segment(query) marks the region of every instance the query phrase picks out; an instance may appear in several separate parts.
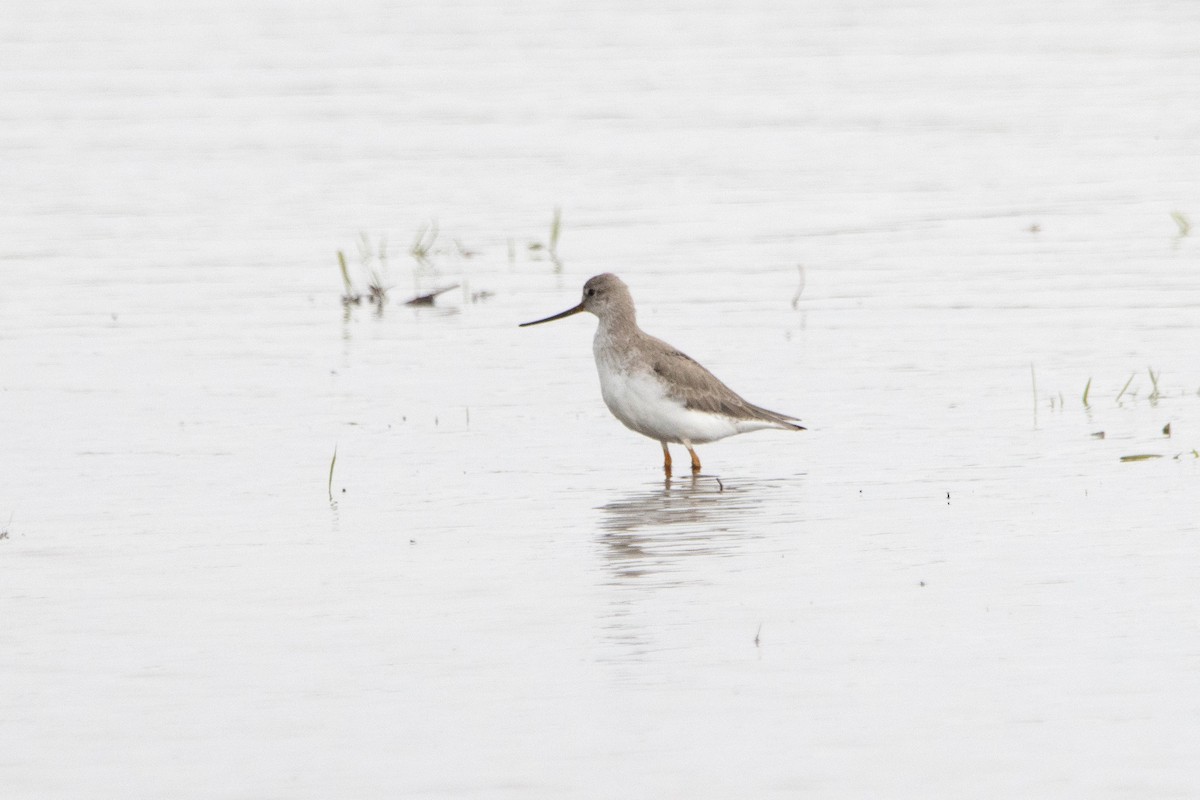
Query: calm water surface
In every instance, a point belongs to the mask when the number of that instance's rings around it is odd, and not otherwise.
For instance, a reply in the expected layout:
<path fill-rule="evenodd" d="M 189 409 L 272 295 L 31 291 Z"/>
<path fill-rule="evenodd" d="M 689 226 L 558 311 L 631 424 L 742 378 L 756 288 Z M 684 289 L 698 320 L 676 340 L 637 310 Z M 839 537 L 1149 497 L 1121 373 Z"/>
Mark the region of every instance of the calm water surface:
<path fill-rule="evenodd" d="M 913 3 L 886 9 L 842 3 L 664 4 L 378 4 L 353 10 L 316 0 L 277 9 L 216 2 L 180 9 L 142 2 L 17 6 L 0 19 L 0 443 L 0 782 L 11 797 L 962 797 L 1194 797 L 1198 792 L 1200 530 L 1200 277 L 1198 171 L 1200 8 L 1191 3 Z M 643 326 L 694 356 L 754 402 L 803 417 L 807 433 L 762 432 L 700 448 L 705 474 L 663 481 L 658 445 L 624 430 L 603 408 L 592 363 L 590 316 L 523 331 L 515 325 L 574 305 L 585 278 L 614 270 L 632 286 Z M 360 292 L 373 269 L 391 290 L 386 307 L 340 305 L 339 249 Z M 455 284 L 431 309 L 402 306 L 415 292 Z M 556 264 L 545 253 L 555 207 L 563 209 Z M 408 252 L 423 227 L 431 256 L 420 266 Z"/>

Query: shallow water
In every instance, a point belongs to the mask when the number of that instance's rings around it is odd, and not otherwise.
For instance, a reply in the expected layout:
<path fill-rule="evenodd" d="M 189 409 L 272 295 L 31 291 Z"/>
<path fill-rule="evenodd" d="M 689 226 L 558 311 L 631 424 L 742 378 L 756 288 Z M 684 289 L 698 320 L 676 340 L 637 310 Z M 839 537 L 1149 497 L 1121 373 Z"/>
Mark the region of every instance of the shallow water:
<path fill-rule="evenodd" d="M 281 9 L 109 2 L 54 10 L 26 3 L 0 19 L 0 142 L 7 156 L 0 208 L 0 781 L 12 797 L 645 796 L 963 796 L 1192 797 L 1200 790 L 1196 768 L 1200 474 L 1200 253 L 1170 214 L 1196 223 L 1200 11 L 1192 3 L 912 3 L 896 9 L 763 2 L 731 9 L 625 3 L 586 9 L 543 3 L 342 7 L 316 1 Z M 603 408 L 590 355 L 590 316 L 521 331 L 516 325 L 572 306 L 586 277 L 609 269 L 631 284 L 643 326 L 694 356 L 754 402 L 803 417 L 807 433 L 759 432 L 700 448 L 705 474 L 662 479 L 658 444 L 624 430 Z M 341 307 L 338 249 L 362 292 L 359 234 L 387 242 L 388 305 Z M 430 266 L 417 268 L 407 249 L 431 220 L 439 228 Z M 554 208 L 563 208 L 558 268 L 544 253 Z M 409 295 L 456 282 L 432 309 L 402 306 Z"/>

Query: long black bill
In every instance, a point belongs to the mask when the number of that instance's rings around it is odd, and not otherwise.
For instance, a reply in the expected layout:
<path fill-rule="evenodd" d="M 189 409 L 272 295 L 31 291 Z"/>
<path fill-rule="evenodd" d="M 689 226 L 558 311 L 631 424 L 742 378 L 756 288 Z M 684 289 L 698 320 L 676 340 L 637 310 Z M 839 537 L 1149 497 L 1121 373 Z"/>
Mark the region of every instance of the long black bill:
<path fill-rule="evenodd" d="M 547 322 L 558 320 L 585 311 L 584 305 L 581 303 L 575 307 L 543 319 L 535 321 L 520 324 L 519 327 L 524 327 L 541 324 Z"/>

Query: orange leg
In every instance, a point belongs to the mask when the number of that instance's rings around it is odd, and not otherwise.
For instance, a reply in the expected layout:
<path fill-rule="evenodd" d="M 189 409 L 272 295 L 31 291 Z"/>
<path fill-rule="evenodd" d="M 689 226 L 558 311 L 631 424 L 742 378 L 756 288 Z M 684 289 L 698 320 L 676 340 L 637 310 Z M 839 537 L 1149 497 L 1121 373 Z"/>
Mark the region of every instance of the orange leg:
<path fill-rule="evenodd" d="M 701 463 L 698 456 L 690 444 L 685 444 L 691 457 L 691 464 L 692 472 L 695 474 L 699 473 L 701 469 Z"/>
<path fill-rule="evenodd" d="M 664 462 L 663 466 L 665 475 L 669 478 L 672 472 L 672 461 L 666 442 L 661 442 L 664 458 Z"/>

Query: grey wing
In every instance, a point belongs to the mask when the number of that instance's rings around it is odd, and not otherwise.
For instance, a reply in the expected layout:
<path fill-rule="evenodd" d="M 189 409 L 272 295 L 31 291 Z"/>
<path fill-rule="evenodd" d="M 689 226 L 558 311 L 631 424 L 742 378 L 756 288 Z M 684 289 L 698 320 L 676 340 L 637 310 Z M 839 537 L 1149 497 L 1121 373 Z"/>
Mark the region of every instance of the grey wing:
<path fill-rule="evenodd" d="M 727 386 L 700 364 L 682 352 L 663 343 L 662 347 L 653 360 L 652 370 L 666 382 L 671 396 L 683 402 L 688 409 L 727 416 L 737 419 L 759 419 L 790 427 L 801 428 L 793 424 L 796 418 L 768 410 L 751 404 Z"/>

